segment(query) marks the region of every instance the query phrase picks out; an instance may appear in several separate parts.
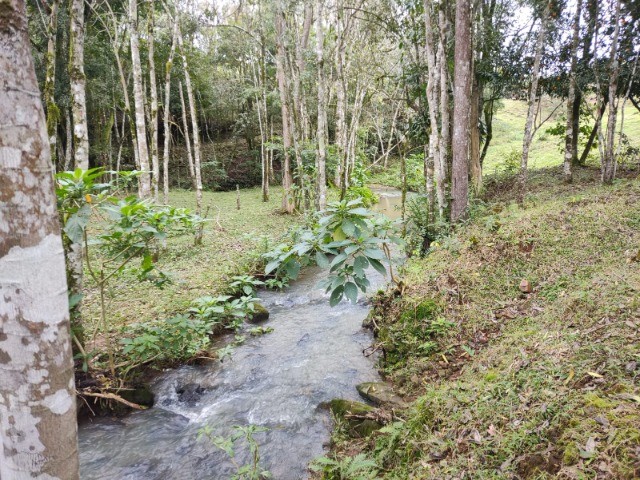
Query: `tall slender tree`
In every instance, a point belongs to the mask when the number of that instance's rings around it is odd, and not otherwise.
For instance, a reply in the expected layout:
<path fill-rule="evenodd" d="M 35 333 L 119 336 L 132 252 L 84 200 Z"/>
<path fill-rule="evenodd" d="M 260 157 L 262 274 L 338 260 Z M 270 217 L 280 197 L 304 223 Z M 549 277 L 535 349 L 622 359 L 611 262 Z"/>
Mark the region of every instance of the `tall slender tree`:
<path fill-rule="evenodd" d="M 87 120 L 86 97 L 86 78 L 84 68 L 85 18 L 84 20 L 85 0 L 70 0 L 70 36 L 69 73 L 72 102 L 73 128 L 73 147 L 75 168 L 89 169 L 89 142 Z"/>
<path fill-rule="evenodd" d="M 604 184 L 612 183 L 615 177 L 617 163 L 614 148 L 618 101 L 617 94 L 619 75 L 618 45 L 619 39 L 621 12 L 621 0 L 615 0 L 614 6 L 613 23 L 614 32 L 612 36 L 609 57 L 609 109 L 607 123 L 607 128 L 604 147 L 604 155 L 602 159 L 601 170 L 601 179 Z"/>
<path fill-rule="evenodd" d="M 171 133 L 169 121 L 170 117 L 171 83 L 171 75 L 176 45 L 177 41 L 178 29 L 177 17 L 175 17 L 173 25 L 172 41 L 168 59 L 165 66 L 165 82 L 164 93 L 163 116 L 164 135 L 163 156 L 163 194 L 164 202 L 168 204 L 169 198 L 169 163 L 170 149 Z"/>
<path fill-rule="evenodd" d="M 452 222 L 456 222 L 465 216 L 468 206 L 469 163 L 470 135 L 469 124 L 471 109 L 472 69 L 471 16 L 471 5 L 470 0 L 457 0 L 456 5 L 455 28 L 454 106 L 452 151 L 453 155 L 452 174 L 452 194 L 451 217 Z"/>
<path fill-rule="evenodd" d="M 3 298 L 0 309 L 0 478 L 7 480 L 34 478 L 73 480 L 79 478 L 78 461 L 75 393 L 64 258 L 55 198 L 47 130 L 31 53 L 26 15 L 25 2 L 21 0 L 9 0 L 1 2 L 0 17 L 0 182 L 0 294 Z"/>
<path fill-rule="evenodd" d="M 316 0 L 316 57 L 317 79 L 317 124 L 316 141 L 317 145 L 316 156 L 316 208 L 320 210 L 325 208 L 327 203 L 326 176 L 326 142 L 327 120 L 326 95 L 326 81 L 324 69 L 324 21 L 323 23 L 324 10 L 323 0 Z"/>
<path fill-rule="evenodd" d="M 59 0 L 52 0 L 49 5 L 49 15 L 48 22 L 46 26 L 47 38 L 47 45 L 45 81 L 43 90 L 45 109 L 46 107 L 47 132 L 49 139 L 52 164 L 57 165 L 57 128 L 60 115 L 60 110 L 55 101 L 56 65 L 57 35 Z"/>
<path fill-rule="evenodd" d="M 145 113 L 145 99 L 143 85 L 143 77 L 140 56 L 138 22 L 138 0 L 129 0 L 129 23 L 130 47 L 132 59 L 132 71 L 135 113 L 136 136 L 141 173 L 139 177 L 139 195 L 143 198 L 149 198 L 152 194 L 148 144 L 147 139 L 147 133 Z"/>
<path fill-rule="evenodd" d="M 193 150 L 195 180 L 196 196 L 196 206 L 195 213 L 200 216 L 202 209 L 202 189 L 201 166 L 201 160 L 200 137 L 195 99 L 189 69 L 186 50 L 184 46 L 184 41 L 180 30 L 178 30 L 178 45 L 182 56 L 183 70 L 184 75 L 190 114 L 192 130 Z M 198 229 L 195 239 L 196 246 L 202 242 L 202 229 Z"/>
<path fill-rule="evenodd" d="M 565 145 L 563 169 L 564 176 L 564 180 L 568 183 L 572 181 L 572 166 L 575 162 L 574 158 L 576 154 L 574 147 L 576 144 L 574 137 L 578 137 L 579 131 L 576 127 L 576 123 L 574 117 L 576 113 L 574 109 L 576 96 L 577 82 L 577 71 L 578 63 L 577 54 L 580 38 L 580 23 L 582 4 L 582 0 L 577 0 L 573 23 L 573 30 L 571 48 L 571 63 L 569 77 L 569 87 L 567 100 Z"/>
<path fill-rule="evenodd" d="M 157 84 L 155 64 L 155 42 L 154 1 L 150 0 L 148 7 L 148 36 L 147 40 L 148 44 L 149 80 L 150 92 L 150 106 L 149 110 L 150 116 L 149 128 L 150 132 L 152 178 L 151 179 L 153 196 L 156 201 L 158 198 L 158 191 L 160 171 L 159 163 L 158 128 L 158 99 Z"/>
<path fill-rule="evenodd" d="M 519 202 L 523 204 L 526 191 L 529 152 L 534 133 L 534 123 L 537 111 L 538 93 L 538 87 L 540 78 L 542 59 L 545 44 L 550 20 L 551 8 L 551 3 L 547 2 L 544 10 L 540 19 L 540 25 L 536 40 L 535 52 L 533 68 L 531 75 L 531 82 L 528 100 L 528 108 L 525 126 L 520 171 L 520 185 Z"/>

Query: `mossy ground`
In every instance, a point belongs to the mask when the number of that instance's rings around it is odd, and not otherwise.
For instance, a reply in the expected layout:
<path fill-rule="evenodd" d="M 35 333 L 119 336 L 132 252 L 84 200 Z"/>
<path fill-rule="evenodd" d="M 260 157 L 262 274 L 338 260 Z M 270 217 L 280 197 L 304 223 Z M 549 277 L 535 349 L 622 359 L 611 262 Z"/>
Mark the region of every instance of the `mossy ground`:
<path fill-rule="evenodd" d="M 193 235 L 169 238 L 166 247 L 160 254 L 157 264 L 159 269 L 170 275 L 172 282 L 160 290 L 147 282 L 140 282 L 134 275 L 125 273 L 110 283 L 108 299 L 108 321 L 112 331 L 128 323 L 167 318 L 186 311 L 191 301 L 201 296 L 219 294 L 228 282 L 229 277 L 247 269 L 258 253 L 265 250 L 286 233 L 288 228 L 300 220 L 300 216 L 280 214 L 282 188 L 271 188 L 270 202 L 262 203 L 260 188 L 240 190 L 240 210 L 237 210 L 236 192 L 203 192 L 203 213 L 208 210 L 202 246 L 193 246 Z M 100 309 L 98 292 L 87 275 L 82 318 L 91 331 L 99 325 Z M 170 193 L 170 204 L 179 207 L 196 208 L 194 192 L 177 190 Z"/>
<path fill-rule="evenodd" d="M 640 180 L 620 179 L 611 186 L 599 186 L 597 169 L 580 169 L 573 185 L 562 184 L 559 168 L 532 172 L 529 192 L 524 209 L 515 204 L 509 183 L 489 183 L 489 198 L 471 221 L 449 237 L 441 240 L 427 258 L 410 258 L 406 267 L 402 297 L 392 294 L 379 299 L 375 321 L 380 331 L 396 331 L 397 337 L 378 335 L 379 347 L 389 353 L 382 363 L 383 370 L 407 398 L 415 400 L 411 408 L 399 414 L 400 420 L 365 440 L 343 440 L 336 445 L 336 451 L 352 454 L 362 451 L 379 463 L 378 478 L 398 479 L 599 478 L 624 479 L 640 478 L 640 262 Z M 440 316 L 453 324 L 430 335 L 435 344 L 424 350 L 425 334 Z M 519 287 L 523 279 L 531 284 L 532 293 L 523 293 Z M 427 303 L 430 311 L 416 314 Z"/>

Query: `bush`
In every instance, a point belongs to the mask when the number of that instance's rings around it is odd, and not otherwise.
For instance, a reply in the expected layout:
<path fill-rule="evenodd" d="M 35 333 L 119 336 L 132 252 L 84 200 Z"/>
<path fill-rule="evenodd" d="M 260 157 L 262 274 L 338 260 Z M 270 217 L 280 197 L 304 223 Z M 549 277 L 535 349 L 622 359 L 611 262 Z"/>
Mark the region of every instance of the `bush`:
<path fill-rule="evenodd" d="M 368 187 L 364 186 L 356 187 L 355 186 L 347 189 L 346 198 L 348 201 L 360 199 L 364 207 L 367 208 L 371 207 L 379 201 L 379 197 Z"/>
<path fill-rule="evenodd" d="M 140 323 L 131 325 L 125 329 L 125 333 L 128 337 L 121 340 L 123 347 L 121 353 L 127 357 L 129 368 L 148 362 L 173 362 L 190 359 L 206 349 L 210 343 L 208 334 L 211 330 L 210 322 L 200 319 L 193 319 L 186 315 L 178 315 L 164 321 L 156 321 Z"/>

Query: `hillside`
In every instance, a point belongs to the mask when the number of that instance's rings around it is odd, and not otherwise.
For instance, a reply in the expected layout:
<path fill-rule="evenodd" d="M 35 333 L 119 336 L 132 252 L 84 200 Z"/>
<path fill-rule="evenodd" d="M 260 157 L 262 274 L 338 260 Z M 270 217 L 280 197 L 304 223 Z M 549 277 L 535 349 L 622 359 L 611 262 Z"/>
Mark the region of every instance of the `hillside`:
<path fill-rule="evenodd" d="M 428 256 L 408 260 L 403 286 L 377 298 L 374 316 L 378 349 L 383 352 L 379 366 L 398 392 L 412 402 L 410 408 L 381 415 L 395 420 L 367 439 L 347 439 L 344 429 L 335 434 L 334 451 L 341 457 L 362 452 L 378 467 L 362 467 L 363 478 L 409 479 L 586 478 L 632 479 L 640 477 L 640 181 L 619 179 L 611 188 L 597 185 L 598 170 L 581 170 L 575 185 L 562 185 L 558 169 L 533 172 L 531 195 L 524 210 L 515 205 L 505 184 L 492 184 L 486 202 L 467 225 L 440 241 Z"/>

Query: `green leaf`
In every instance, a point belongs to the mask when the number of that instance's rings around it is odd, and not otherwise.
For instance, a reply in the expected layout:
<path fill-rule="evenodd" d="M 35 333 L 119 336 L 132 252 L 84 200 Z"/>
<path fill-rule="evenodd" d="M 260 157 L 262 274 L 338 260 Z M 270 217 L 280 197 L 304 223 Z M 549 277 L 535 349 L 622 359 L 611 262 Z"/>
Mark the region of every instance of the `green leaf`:
<path fill-rule="evenodd" d="M 348 211 L 349 214 L 361 216 L 368 216 L 370 212 L 365 208 L 356 208 Z"/>
<path fill-rule="evenodd" d="M 367 268 L 369 267 L 369 262 L 365 256 L 359 256 L 355 258 L 354 263 L 354 270 L 361 272 L 362 272 Z"/>
<path fill-rule="evenodd" d="M 341 226 L 343 232 L 347 235 L 349 236 L 353 236 L 355 232 L 355 227 L 354 223 L 347 219 L 344 219 Z"/>
<path fill-rule="evenodd" d="M 79 304 L 83 297 L 83 293 L 76 293 L 69 296 L 69 307 L 70 311 L 72 309 Z"/>
<path fill-rule="evenodd" d="M 329 260 L 325 254 L 317 250 L 316 255 L 316 262 L 319 267 L 323 268 L 327 268 L 330 264 Z"/>
<path fill-rule="evenodd" d="M 89 204 L 85 204 L 75 213 L 68 218 L 65 224 L 64 231 L 72 243 L 77 244 L 82 243 L 84 235 L 84 232 L 91 216 L 91 207 Z"/>
<path fill-rule="evenodd" d="M 280 259 L 276 259 L 268 263 L 265 268 L 265 275 L 269 275 L 279 267 L 281 263 Z"/>
<path fill-rule="evenodd" d="M 344 286 L 344 294 L 352 303 L 356 303 L 358 295 L 358 289 L 355 283 L 351 282 L 347 282 Z"/>
<path fill-rule="evenodd" d="M 337 266 L 344 262 L 348 257 L 349 256 L 345 253 L 341 253 L 335 257 L 331 263 L 331 266 L 332 268 Z"/>
<path fill-rule="evenodd" d="M 331 294 L 330 299 L 330 306 L 332 307 L 337 305 L 341 301 L 343 297 L 344 287 L 343 285 L 340 285 L 334 289 Z"/>
<path fill-rule="evenodd" d="M 387 273 L 386 269 L 382 263 L 378 260 L 369 257 L 368 260 L 371 266 L 377 271 L 383 275 L 386 275 Z"/>
<path fill-rule="evenodd" d="M 370 248 L 366 248 L 363 253 L 370 259 L 374 259 L 381 260 L 385 258 L 385 255 L 383 251 L 379 249 Z"/>
<path fill-rule="evenodd" d="M 300 271 L 301 266 L 299 262 L 298 261 L 294 259 L 289 259 L 285 264 L 285 270 L 288 276 L 289 277 L 294 280 L 297 278 Z"/>

